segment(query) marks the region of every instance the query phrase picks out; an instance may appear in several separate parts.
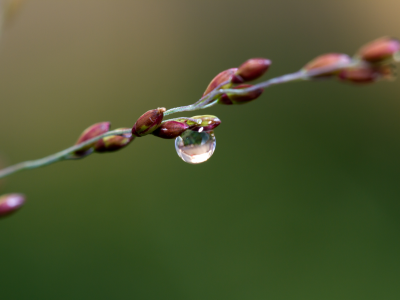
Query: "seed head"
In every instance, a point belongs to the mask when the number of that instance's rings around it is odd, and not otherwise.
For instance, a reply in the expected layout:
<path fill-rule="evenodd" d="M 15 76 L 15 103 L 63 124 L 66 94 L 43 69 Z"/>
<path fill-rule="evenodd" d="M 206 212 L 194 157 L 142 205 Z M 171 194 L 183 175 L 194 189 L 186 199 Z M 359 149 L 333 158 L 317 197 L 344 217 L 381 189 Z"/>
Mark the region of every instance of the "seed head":
<path fill-rule="evenodd" d="M 164 108 L 158 108 L 156 109 L 150 110 L 145 113 L 137 120 L 132 129 L 132 134 L 133 134 L 138 137 L 139 137 L 152 133 L 161 123 L 163 119 L 163 113 L 167 110 Z"/>

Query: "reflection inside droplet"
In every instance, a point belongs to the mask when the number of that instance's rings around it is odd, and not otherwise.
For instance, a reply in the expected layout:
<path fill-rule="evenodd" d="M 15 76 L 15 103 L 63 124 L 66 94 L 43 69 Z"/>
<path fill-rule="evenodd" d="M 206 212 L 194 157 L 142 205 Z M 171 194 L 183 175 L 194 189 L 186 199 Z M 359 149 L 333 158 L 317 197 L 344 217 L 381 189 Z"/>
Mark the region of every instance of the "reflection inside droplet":
<path fill-rule="evenodd" d="M 182 159 L 184 161 L 191 164 L 196 164 L 204 162 L 210 158 L 214 152 L 216 145 L 216 141 L 215 136 L 213 131 L 195 131 L 187 130 L 180 136 L 176 138 L 175 142 L 175 146 L 177 153 Z"/>

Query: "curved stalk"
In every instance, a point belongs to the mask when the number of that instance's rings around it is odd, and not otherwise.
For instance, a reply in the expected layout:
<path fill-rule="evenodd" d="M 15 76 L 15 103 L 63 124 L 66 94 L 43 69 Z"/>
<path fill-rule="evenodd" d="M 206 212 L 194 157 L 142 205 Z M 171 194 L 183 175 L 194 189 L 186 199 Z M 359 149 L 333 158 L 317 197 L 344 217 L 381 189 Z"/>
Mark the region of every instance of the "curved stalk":
<path fill-rule="evenodd" d="M 72 154 L 76 151 L 81 149 L 107 136 L 114 135 L 120 135 L 132 132 L 130 129 L 128 130 L 118 130 L 110 131 L 79 144 L 68 148 L 64 150 L 46 157 L 36 160 L 22 162 L 4 169 L 0 170 L 0 178 L 2 178 L 23 170 L 32 169 L 48 165 L 58 161 L 66 160 Z"/>
<path fill-rule="evenodd" d="M 359 61 L 352 61 L 352 62 L 334 66 L 335 67 L 327 67 L 306 71 L 301 70 L 297 72 L 281 76 L 256 84 L 251 87 L 242 89 L 219 89 L 223 86 L 229 83 L 229 81 L 223 82 L 212 91 L 198 100 L 198 101 L 190 105 L 170 109 L 164 112 L 164 116 L 165 116 L 175 113 L 187 111 L 193 111 L 210 107 L 218 103 L 217 99 L 219 95 L 227 93 L 240 95 L 262 88 L 266 88 L 273 85 L 302 80 L 308 80 L 315 76 L 331 72 L 356 65 L 360 63 Z M 79 144 L 49 156 L 36 160 L 22 162 L 4 169 L 0 171 L 0 178 L 2 178 L 23 170 L 32 169 L 51 164 L 63 160 L 72 159 L 71 154 L 107 136 L 114 135 L 120 135 L 128 133 L 132 131 L 130 130 L 118 130 L 110 131 Z M 192 119 L 183 117 L 181 119 L 186 119 L 190 120 Z"/>

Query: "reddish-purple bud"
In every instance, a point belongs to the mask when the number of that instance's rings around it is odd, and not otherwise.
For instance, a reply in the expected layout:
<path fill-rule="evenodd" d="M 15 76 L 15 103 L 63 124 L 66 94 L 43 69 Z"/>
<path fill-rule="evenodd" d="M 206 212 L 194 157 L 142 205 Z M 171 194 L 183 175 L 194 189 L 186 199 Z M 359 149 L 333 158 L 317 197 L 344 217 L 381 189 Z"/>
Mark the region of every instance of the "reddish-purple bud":
<path fill-rule="evenodd" d="M 366 65 L 350 68 L 345 69 L 341 71 L 338 77 L 343 81 L 347 81 L 352 83 L 359 84 L 373 83 L 381 79 L 385 79 L 389 80 L 393 79 L 394 75 L 394 66 L 390 65 L 374 66 L 367 64 Z"/>
<path fill-rule="evenodd" d="M 94 148 L 96 152 L 104 153 L 105 152 L 111 152 L 116 151 L 125 147 L 131 142 L 132 142 L 135 137 L 130 133 L 124 133 L 126 134 L 108 136 L 103 138 L 98 141 L 97 142 Z M 116 130 L 127 130 L 130 128 L 119 128 Z"/>
<path fill-rule="evenodd" d="M 327 68 L 328 69 L 342 66 L 346 64 L 350 64 L 351 63 L 351 59 L 348 55 L 339 53 L 329 53 L 317 57 L 308 63 L 302 68 L 305 72 L 314 70 L 319 69 Z M 331 76 L 339 73 L 341 69 L 336 69 L 338 70 L 331 71 L 318 75 L 312 76 L 315 77 L 322 77 Z"/>
<path fill-rule="evenodd" d="M 271 64 L 271 61 L 267 59 L 263 58 L 253 58 L 248 60 L 241 65 L 236 72 L 234 77 L 232 80 L 232 82 L 237 84 L 254 80 L 262 76 L 269 68 Z"/>
<path fill-rule="evenodd" d="M 263 93 L 263 89 L 259 88 L 244 94 L 234 94 L 230 93 L 226 94 L 223 94 L 218 101 L 218 103 L 227 105 L 236 104 L 243 104 L 251 101 L 256 99 Z M 232 88 L 235 89 L 243 89 L 252 87 L 252 85 L 246 84 L 242 84 Z"/>
<path fill-rule="evenodd" d="M 390 61 L 394 59 L 396 55 L 399 55 L 400 51 L 400 41 L 389 37 L 382 37 L 367 44 L 360 48 L 357 54 L 362 60 L 372 63 L 378 63 Z"/>
<path fill-rule="evenodd" d="M 378 75 L 380 75 L 371 68 L 362 67 L 358 67 L 356 68 L 349 68 L 342 70 L 338 76 L 342 81 L 346 81 L 354 83 L 370 83 L 374 82 L 378 79 Z"/>
<path fill-rule="evenodd" d="M 110 122 L 102 122 L 94 124 L 83 131 L 83 132 L 77 141 L 76 144 L 77 145 L 95 137 L 105 133 L 109 131 L 111 124 Z M 75 158 L 80 158 L 85 156 L 91 153 L 96 142 L 92 144 L 88 145 L 81 149 L 75 152 Z"/>
<path fill-rule="evenodd" d="M 25 202 L 25 197 L 24 195 L 15 193 L 16 194 L 10 194 L 2 195 L 0 198 L 0 217 L 3 217 L 15 212 L 16 211 L 22 207 Z"/>
<path fill-rule="evenodd" d="M 189 118 L 192 120 L 188 120 L 187 123 L 190 127 L 190 130 L 195 131 L 201 132 L 202 131 L 208 131 L 212 130 L 221 124 L 221 120 L 217 117 L 212 115 L 203 115 L 201 116 L 196 116 Z"/>
<path fill-rule="evenodd" d="M 161 123 L 163 119 L 163 113 L 167 110 L 164 108 L 158 108 L 156 109 L 150 110 L 145 113 L 137 120 L 132 129 L 132 134 L 133 134 L 138 137 L 139 137 L 152 133 Z"/>
<path fill-rule="evenodd" d="M 216 76 L 214 78 L 210 83 L 206 89 L 203 95 L 204 96 L 211 92 L 221 84 L 228 81 L 230 82 L 220 87 L 221 88 L 228 88 L 232 86 L 231 80 L 232 80 L 235 75 L 235 74 L 238 69 L 236 68 L 231 68 L 220 73 Z"/>
<path fill-rule="evenodd" d="M 189 128 L 189 125 L 184 122 L 177 121 L 171 120 L 173 121 L 167 121 L 161 124 L 152 134 L 155 136 L 166 139 L 173 139 L 179 136 Z"/>

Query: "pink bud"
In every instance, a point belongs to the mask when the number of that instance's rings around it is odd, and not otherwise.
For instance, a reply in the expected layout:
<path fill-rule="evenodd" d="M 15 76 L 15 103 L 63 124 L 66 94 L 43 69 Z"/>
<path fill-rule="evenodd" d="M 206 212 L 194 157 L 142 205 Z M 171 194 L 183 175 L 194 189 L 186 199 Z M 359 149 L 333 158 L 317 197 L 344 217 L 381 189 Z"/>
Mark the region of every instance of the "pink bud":
<path fill-rule="evenodd" d="M 201 132 L 202 131 L 210 131 L 214 129 L 221 124 L 221 120 L 217 117 L 212 115 L 202 115 L 200 116 L 194 116 L 190 118 L 192 120 L 188 120 L 187 123 L 190 127 L 190 130 L 195 131 Z M 195 120 L 198 122 L 193 122 L 193 120 Z"/>
<path fill-rule="evenodd" d="M 161 124 L 152 134 L 155 136 L 166 139 L 171 139 L 175 138 L 179 136 L 189 128 L 189 125 L 184 122 L 182 122 L 171 120 L 172 121 L 167 121 Z"/>
<path fill-rule="evenodd" d="M 368 64 L 361 66 L 357 67 L 347 68 L 341 71 L 338 77 L 343 81 L 347 81 L 352 83 L 359 84 L 373 83 L 381 79 L 385 79 L 389 80 L 394 78 L 394 67 L 390 65 L 377 66 L 373 66 Z"/>
<path fill-rule="evenodd" d="M 260 88 L 255 90 L 245 93 L 247 94 L 231 94 L 233 93 L 223 94 L 221 97 L 218 101 L 218 103 L 227 105 L 236 104 L 243 104 L 251 101 L 257 99 L 263 92 L 263 90 L 264 89 Z M 252 87 L 252 85 L 246 84 L 242 84 L 232 88 L 235 89 L 243 89 L 247 88 Z"/>
<path fill-rule="evenodd" d="M 267 59 L 263 58 L 252 58 L 243 63 L 238 69 L 236 73 L 234 78 L 232 80 L 233 83 L 241 83 L 246 82 L 257 79 L 258 78 L 262 76 L 269 68 L 271 64 L 271 61 Z"/>
<path fill-rule="evenodd" d="M 83 131 L 83 132 L 75 144 L 77 145 L 95 137 L 105 133 L 109 131 L 111 124 L 110 122 L 102 122 L 94 124 Z M 81 149 L 75 152 L 75 157 L 73 158 L 80 158 L 85 156 L 91 153 L 96 142 L 92 144 L 88 145 Z"/>
<path fill-rule="evenodd" d="M 232 86 L 231 80 L 232 80 L 235 75 L 235 72 L 239 69 L 235 68 L 231 68 L 220 73 L 216 76 L 214 78 L 210 83 L 206 89 L 203 95 L 203 96 L 206 95 L 212 91 L 216 88 L 221 84 L 227 81 L 229 81 L 230 82 L 220 88 L 228 88 Z"/>
<path fill-rule="evenodd" d="M 303 67 L 303 70 L 307 72 L 308 71 L 325 68 L 333 68 L 341 66 L 348 63 L 351 63 L 351 59 L 348 55 L 344 54 L 336 53 L 329 53 L 317 57 L 308 63 Z M 340 72 L 340 70 L 336 70 L 317 75 L 312 77 L 320 77 L 331 76 L 336 74 Z"/>
<path fill-rule="evenodd" d="M 3 217 L 15 212 L 16 211 L 22 207 L 25 202 L 25 196 L 21 194 L 15 194 L 7 194 L 0 197 L 0 217 Z"/>
<path fill-rule="evenodd" d="M 114 135 L 108 136 L 103 138 L 98 141 L 97 142 L 94 148 L 96 152 L 101 152 L 99 153 L 107 152 L 111 152 L 116 151 L 125 147 L 136 137 L 131 134 L 133 133 L 124 133 L 126 134 L 118 135 Z M 126 130 L 130 128 L 128 128 L 119 128 L 116 130 Z"/>
<path fill-rule="evenodd" d="M 162 108 L 158 108 L 156 109 L 150 110 L 143 114 L 135 123 L 132 129 L 132 134 L 136 135 L 135 136 L 139 137 L 152 133 L 161 123 L 163 119 L 164 115 L 163 113 L 167 110 L 163 107 Z"/>
<path fill-rule="evenodd" d="M 369 43 L 362 47 L 360 49 L 357 54 L 362 60 L 373 63 L 377 63 L 384 62 L 389 60 L 393 60 L 394 56 L 400 52 L 400 41 L 389 37 L 383 37 Z"/>

